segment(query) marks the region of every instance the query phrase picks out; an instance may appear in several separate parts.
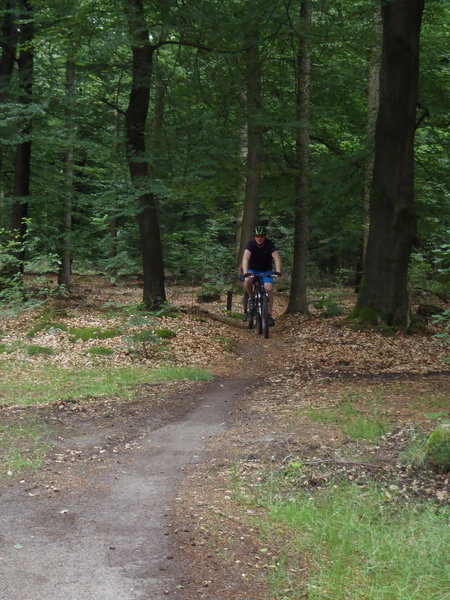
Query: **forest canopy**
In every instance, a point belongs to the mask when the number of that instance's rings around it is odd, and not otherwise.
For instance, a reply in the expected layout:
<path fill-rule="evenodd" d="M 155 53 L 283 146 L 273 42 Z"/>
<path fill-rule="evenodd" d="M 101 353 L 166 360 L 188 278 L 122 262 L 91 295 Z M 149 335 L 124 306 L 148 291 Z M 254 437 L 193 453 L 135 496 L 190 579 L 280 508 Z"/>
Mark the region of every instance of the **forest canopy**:
<path fill-rule="evenodd" d="M 253 195 L 259 221 L 266 222 L 283 255 L 283 272 L 289 278 L 292 272 L 297 177 L 307 169 L 308 280 L 335 277 L 354 284 L 360 275 L 367 227 L 367 181 L 374 145 L 369 102 L 372 75 L 380 72 L 382 39 L 378 4 L 369 0 L 310 1 L 310 22 L 305 30 L 299 3 L 278 0 L 171 2 L 81 0 L 75 5 L 67 0 L 7 0 L 0 12 L 1 38 L 0 77 L 0 252 L 3 288 L 18 264 L 23 271 L 67 269 L 60 282 L 70 284 L 70 272 L 94 271 L 114 275 L 139 275 L 143 268 L 142 253 L 156 254 L 144 246 L 160 237 L 162 250 L 161 264 L 149 265 L 150 276 L 162 267 L 167 278 L 197 282 L 229 283 L 235 276 L 241 229 L 246 234 L 245 207 Z M 414 147 L 414 191 L 417 210 L 417 231 L 408 271 L 416 284 L 439 292 L 449 260 L 448 161 L 449 58 L 448 54 L 449 12 L 443 1 L 427 0 L 422 17 Z M 310 63 L 307 123 L 298 111 L 299 60 L 306 31 Z M 308 127 L 308 167 L 298 163 L 298 131 Z"/>

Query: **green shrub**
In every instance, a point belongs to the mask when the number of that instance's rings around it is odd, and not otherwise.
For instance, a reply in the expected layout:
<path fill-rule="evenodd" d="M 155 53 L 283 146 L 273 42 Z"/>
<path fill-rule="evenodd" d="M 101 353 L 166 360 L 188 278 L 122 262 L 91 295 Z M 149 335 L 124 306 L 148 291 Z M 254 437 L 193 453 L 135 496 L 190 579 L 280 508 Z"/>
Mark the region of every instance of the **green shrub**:
<path fill-rule="evenodd" d="M 197 297 L 197 301 L 206 303 L 218 301 L 220 300 L 222 292 L 222 288 L 216 284 L 212 283 L 204 283 L 201 288 L 200 292 Z"/>
<path fill-rule="evenodd" d="M 343 311 L 331 294 L 327 298 L 323 298 L 312 303 L 316 309 L 321 310 L 321 314 L 324 318 L 328 318 L 342 315 Z"/>
<path fill-rule="evenodd" d="M 446 424 L 441 424 L 432 432 L 425 445 L 425 454 L 427 462 L 432 465 L 438 467 L 443 470 L 450 470 L 450 424 L 444 423 Z"/>
<path fill-rule="evenodd" d="M 132 341 L 136 343 L 159 343 L 159 339 L 152 330 L 145 330 L 133 333 L 129 336 Z"/>

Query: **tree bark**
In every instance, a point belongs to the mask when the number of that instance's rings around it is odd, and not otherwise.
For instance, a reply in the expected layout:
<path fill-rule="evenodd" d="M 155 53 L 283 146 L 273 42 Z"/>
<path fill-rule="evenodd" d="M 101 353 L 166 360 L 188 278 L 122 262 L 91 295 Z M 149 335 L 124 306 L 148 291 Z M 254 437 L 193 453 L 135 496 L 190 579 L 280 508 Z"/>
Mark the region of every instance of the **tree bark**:
<path fill-rule="evenodd" d="M 138 193 L 139 212 L 138 217 L 143 265 L 143 302 L 147 309 L 153 309 L 162 305 L 166 300 L 162 249 L 156 199 L 154 194 L 144 190 L 148 186 L 149 174 L 148 158 L 146 154 L 145 131 L 149 105 L 154 47 L 150 45 L 142 0 L 126 0 L 128 25 L 132 42 L 132 86 L 125 120 L 126 126 L 127 157 L 131 179 Z"/>
<path fill-rule="evenodd" d="M 10 93 L 10 83 L 16 58 L 16 53 L 18 38 L 18 32 L 15 13 L 14 15 L 15 4 L 13 0 L 7 0 L 4 11 L 4 15 L 2 25 L 0 47 L 1 47 L 0 68 L 0 106 L 8 101 Z M 2 146 L 0 144 L 0 174 L 3 170 L 3 157 L 4 155 Z"/>
<path fill-rule="evenodd" d="M 370 202 L 370 226 L 361 285 L 354 315 L 363 322 L 381 323 L 406 329 L 410 323 L 410 312 L 408 288 L 408 268 L 411 249 L 416 237 L 416 211 L 414 195 L 414 136 L 416 120 L 419 56 L 419 42 L 424 0 L 397 0 L 382 4 L 383 33 L 383 44 L 380 74 L 380 102 L 376 127 L 374 172 Z"/>
<path fill-rule="evenodd" d="M 74 52 L 72 47 L 68 52 L 66 63 L 66 132 L 69 145 L 64 158 L 64 195 L 63 206 L 64 208 L 62 241 L 60 255 L 60 269 L 58 275 L 58 284 L 63 285 L 69 290 L 71 286 L 71 244 L 70 239 L 72 228 L 73 181 L 73 168 L 74 152 L 73 148 L 74 126 L 74 116 L 73 109 L 74 95 L 75 69 Z"/>
<path fill-rule="evenodd" d="M 296 149 L 298 172 L 295 182 L 295 192 L 294 223 L 295 227 L 294 240 L 293 269 L 290 292 L 290 298 L 286 312 L 308 314 L 308 308 L 306 296 L 307 280 L 308 234 L 308 216 L 309 164 L 309 125 L 310 75 L 311 67 L 309 35 L 311 22 L 311 6 L 309 0 L 302 0 L 300 11 L 300 22 L 298 35 L 297 76 L 297 117 L 298 125 L 296 137 Z"/>
<path fill-rule="evenodd" d="M 19 4 L 21 21 L 19 38 L 20 52 L 18 60 L 20 95 L 20 100 L 23 112 L 22 117 L 23 121 L 21 129 L 22 140 L 16 147 L 14 166 L 14 199 L 11 209 L 11 230 L 19 231 L 19 239 L 23 246 L 27 229 L 26 220 L 28 213 L 28 199 L 30 188 L 31 148 L 31 135 L 32 127 L 31 118 L 27 113 L 27 109 L 32 101 L 33 67 L 34 58 L 33 39 L 34 34 L 33 11 L 29 0 L 20 0 Z M 25 255 L 24 249 L 18 255 L 21 265 L 20 270 L 23 274 Z"/>
<path fill-rule="evenodd" d="M 259 32 L 251 31 L 247 37 L 249 46 L 245 53 L 246 85 L 246 121 L 247 143 L 246 170 L 245 195 L 244 199 L 242 221 L 240 229 L 240 240 L 238 256 L 238 269 L 241 262 L 243 252 L 247 243 L 252 236 L 252 232 L 256 224 L 259 211 L 260 168 L 263 131 L 261 124 L 261 109 L 262 105 L 261 94 L 261 63 L 259 45 Z"/>
<path fill-rule="evenodd" d="M 374 161 L 375 131 L 376 122 L 379 104 L 379 90 L 381 47 L 382 32 L 381 15 L 381 10 L 380 6 L 376 6 L 372 17 L 373 23 L 374 43 L 371 49 L 369 60 L 369 74 L 367 104 L 367 149 L 368 153 L 366 161 L 365 170 L 363 198 L 364 198 L 364 223 L 363 246 L 363 262 L 365 256 L 370 220 L 370 201 L 371 185 L 373 177 Z"/>

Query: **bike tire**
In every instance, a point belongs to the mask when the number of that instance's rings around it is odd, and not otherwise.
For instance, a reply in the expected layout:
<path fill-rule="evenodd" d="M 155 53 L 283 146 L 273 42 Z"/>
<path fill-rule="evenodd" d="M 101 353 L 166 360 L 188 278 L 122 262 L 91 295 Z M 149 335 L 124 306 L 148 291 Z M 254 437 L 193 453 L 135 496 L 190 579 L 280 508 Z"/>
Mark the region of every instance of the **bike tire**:
<path fill-rule="evenodd" d="M 268 299 L 266 294 L 262 295 L 261 314 L 261 328 L 264 338 L 269 338 L 269 327 L 268 318 L 269 314 L 268 307 Z"/>
<path fill-rule="evenodd" d="M 256 313 L 256 319 L 258 335 L 263 333 L 262 322 L 262 296 L 259 294 L 256 299 L 255 305 Z"/>

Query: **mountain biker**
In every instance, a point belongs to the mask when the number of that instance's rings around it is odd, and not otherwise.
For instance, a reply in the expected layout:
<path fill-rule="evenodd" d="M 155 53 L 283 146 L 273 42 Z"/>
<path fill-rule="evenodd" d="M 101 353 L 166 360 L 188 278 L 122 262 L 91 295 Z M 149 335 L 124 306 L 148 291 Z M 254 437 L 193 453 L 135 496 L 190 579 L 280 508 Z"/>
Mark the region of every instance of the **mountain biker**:
<path fill-rule="evenodd" d="M 260 272 L 264 273 L 263 279 L 265 290 L 267 291 L 269 299 L 269 317 L 268 322 L 272 327 L 275 323 L 272 314 L 273 300 L 272 281 L 272 275 L 281 276 L 281 257 L 273 241 L 267 238 L 265 227 L 261 225 L 257 225 L 254 230 L 254 239 L 249 241 L 244 251 L 242 261 L 242 270 L 244 274 L 244 298 L 243 302 L 244 312 L 244 322 L 248 317 L 247 307 L 248 301 L 248 297 L 252 296 L 252 290 L 253 282 L 250 275 L 255 272 Z M 272 271 L 272 263 L 275 262 L 275 271 Z"/>

